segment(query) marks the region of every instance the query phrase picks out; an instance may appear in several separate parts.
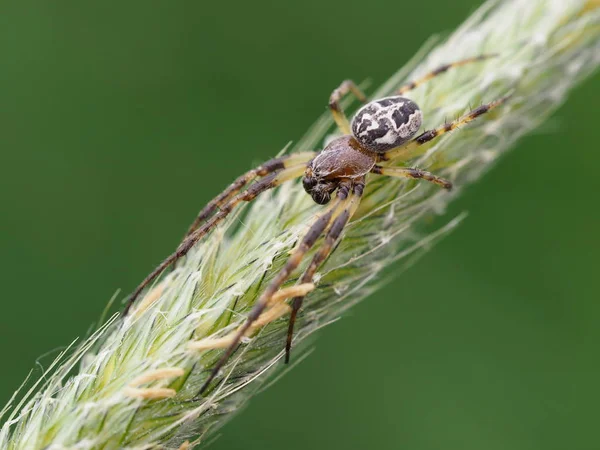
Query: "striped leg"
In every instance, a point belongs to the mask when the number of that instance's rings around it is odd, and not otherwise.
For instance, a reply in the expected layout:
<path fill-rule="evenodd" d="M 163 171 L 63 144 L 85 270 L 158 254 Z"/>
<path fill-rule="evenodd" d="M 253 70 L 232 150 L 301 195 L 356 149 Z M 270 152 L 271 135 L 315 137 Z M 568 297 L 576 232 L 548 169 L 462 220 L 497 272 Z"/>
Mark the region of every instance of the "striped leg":
<path fill-rule="evenodd" d="M 347 135 L 351 134 L 350 125 L 348 120 L 339 102 L 340 102 L 343 96 L 351 92 L 361 102 L 366 102 L 366 96 L 357 86 L 352 80 L 345 80 L 339 87 L 332 92 L 329 102 L 329 107 L 333 117 L 337 125 L 342 132 Z"/>
<path fill-rule="evenodd" d="M 430 130 L 424 132 L 404 146 L 392 149 L 380 155 L 380 161 L 388 161 L 406 155 L 410 155 L 414 149 L 427 143 L 438 137 L 451 131 L 463 125 L 470 123 L 478 117 L 486 113 L 503 104 L 508 100 L 509 96 L 507 96 L 490 103 L 482 105 L 456 120 L 445 124 L 437 128 Z"/>
<path fill-rule="evenodd" d="M 445 179 L 436 176 L 429 172 L 414 168 L 388 167 L 383 167 L 376 165 L 371 171 L 372 173 L 386 176 L 403 178 L 422 179 L 438 185 L 448 190 L 452 190 L 452 183 Z"/>
<path fill-rule="evenodd" d="M 301 286 L 312 283 L 315 274 L 318 269 L 332 252 L 343 230 L 358 208 L 364 187 L 364 180 L 355 186 L 349 201 L 344 209 L 336 218 L 330 228 L 323 244 L 300 279 Z M 285 364 L 289 363 L 294 328 L 297 315 L 302 305 L 305 295 L 293 298 L 287 334 Z"/>
<path fill-rule="evenodd" d="M 299 296 L 304 296 L 315 289 L 315 285 L 310 282 L 305 284 L 300 284 L 281 289 L 275 294 L 271 298 L 267 305 L 267 308 L 258 318 L 245 333 L 245 336 L 251 336 L 257 329 L 270 323 L 286 314 L 290 313 L 291 309 L 285 302 L 285 300 Z M 211 337 L 188 343 L 188 349 L 198 351 L 203 351 L 211 349 L 227 349 L 235 340 L 238 329 L 222 337 Z"/>
<path fill-rule="evenodd" d="M 410 82 L 401 87 L 396 91 L 397 95 L 402 95 L 412 90 L 437 76 L 446 72 L 450 69 L 485 60 L 497 56 L 497 55 L 492 54 L 490 55 L 482 55 L 475 57 L 469 58 L 451 63 L 443 65 L 430 72 L 418 79 Z"/>
<path fill-rule="evenodd" d="M 338 191 L 338 199 L 320 215 L 303 238 L 300 244 L 290 257 L 284 266 L 261 295 L 257 302 L 249 314 L 245 322 L 237 331 L 221 358 L 216 364 L 201 388 L 198 395 L 202 395 L 234 352 L 243 337 L 264 312 L 272 301 L 272 298 L 300 264 L 306 254 L 315 244 L 318 239 L 329 227 L 339 208 L 347 203 L 348 187 L 340 187 Z"/>
<path fill-rule="evenodd" d="M 219 212 L 213 216 L 203 225 L 187 236 L 179 246 L 176 251 L 169 256 L 145 278 L 132 294 L 129 298 L 124 311 L 124 315 L 126 315 L 136 299 L 146 286 L 159 276 L 167 267 L 189 252 L 189 251 L 196 243 L 210 232 L 230 214 L 236 206 L 243 202 L 249 202 L 253 200 L 260 194 L 285 182 L 299 177 L 304 174 L 307 164 L 303 163 L 280 171 L 269 175 L 252 185 L 245 191 L 236 195 L 229 202 L 222 206 Z"/>
<path fill-rule="evenodd" d="M 247 185 L 251 181 L 257 177 L 263 177 L 275 172 L 303 163 L 307 162 L 315 156 L 315 152 L 302 152 L 273 159 L 264 163 L 256 168 L 249 171 L 238 178 L 226 189 L 203 208 L 189 228 L 185 237 L 191 234 L 218 209 L 219 209 L 229 201 Z"/>

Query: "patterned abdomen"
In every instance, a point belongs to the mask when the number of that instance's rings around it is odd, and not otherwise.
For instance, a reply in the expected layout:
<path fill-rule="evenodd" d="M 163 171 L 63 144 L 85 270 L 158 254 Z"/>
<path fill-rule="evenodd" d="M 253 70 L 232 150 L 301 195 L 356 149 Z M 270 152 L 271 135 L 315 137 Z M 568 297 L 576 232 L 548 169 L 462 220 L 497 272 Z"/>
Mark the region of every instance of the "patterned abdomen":
<path fill-rule="evenodd" d="M 364 147 L 372 151 L 380 153 L 401 145 L 406 142 L 416 134 L 422 124 L 422 114 L 417 104 L 409 99 L 399 96 L 392 96 L 373 101 L 362 107 L 353 118 L 351 126 L 354 137 Z"/>

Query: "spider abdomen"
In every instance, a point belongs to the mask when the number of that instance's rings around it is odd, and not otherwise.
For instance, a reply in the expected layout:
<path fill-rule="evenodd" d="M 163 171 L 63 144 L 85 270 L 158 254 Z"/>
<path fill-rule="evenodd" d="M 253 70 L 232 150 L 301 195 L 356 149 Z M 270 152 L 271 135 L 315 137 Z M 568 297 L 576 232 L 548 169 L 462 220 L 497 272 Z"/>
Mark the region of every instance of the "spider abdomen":
<path fill-rule="evenodd" d="M 354 138 L 364 147 L 374 152 L 381 153 L 403 144 L 413 137 L 419 129 L 422 123 L 422 113 L 417 104 L 411 100 L 400 96 L 392 96 L 372 101 L 359 109 L 352 120 L 351 127 Z"/>

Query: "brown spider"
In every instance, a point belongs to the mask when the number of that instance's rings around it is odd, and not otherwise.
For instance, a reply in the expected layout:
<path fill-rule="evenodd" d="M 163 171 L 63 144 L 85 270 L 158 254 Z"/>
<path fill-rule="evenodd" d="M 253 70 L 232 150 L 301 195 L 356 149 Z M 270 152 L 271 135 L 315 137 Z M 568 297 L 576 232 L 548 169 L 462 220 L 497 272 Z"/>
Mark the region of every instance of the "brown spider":
<path fill-rule="evenodd" d="M 294 297 L 289 308 L 290 316 L 286 345 L 286 364 L 289 360 L 295 320 L 307 290 L 298 288 L 312 283 L 316 271 L 332 251 L 344 228 L 356 211 L 365 187 L 365 176 L 370 173 L 387 176 L 427 180 L 449 190 L 452 186 L 451 182 L 419 169 L 383 166 L 379 163 L 406 157 L 409 151 L 467 123 L 505 102 L 507 97 L 479 107 L 454 121 L 424 132 L 415 138 L 422 122 L 422 113 L 417 104 L 402 95 L 449 69 L 489 58 L 493 55 L 482 55 L 441 66 L 419 79 L 409 83 L 397 90 L 395 95 L 366 102 L 365 94 L 350 80 L 345 80 L 330 96 L 329 107 L 335 121 L 343 135 L 330 143 L 320 152 L 297 153 L 273 159 L 242 175 L 204 208 L 193 222 L 180 246 L 142 281 L 130 297 L 124 311 L 125 315 L 145 287 L 154 280 L 170 265 L 188 253 L 191 248 L 229 215 L 239 203 L 252 201 L 260 194 L 285 182 L 302 177 L 304 189 L 320 205 L 328 204 L 335 192 L 335 200 L 320 214 L 284 266 L 261 295 L 243 324 L 233 334 L 206 348 L 226 348 L 224 353 L 201 388 L 199 395 L 204 392 L 233 353 L 244 336 L 260 325 L 280 316 L 281 312 L 273 313 L 275 304 L 285 298 Z M 324 233 L 324 242 L 301 277 L 297 288 L 280 289 L 301 263 L 306 254 Z M 349 122 L 339 103 L 343 96 L 351 92 L 364 104 Z M 256 177 L 261 178 L 243 190 Z"/>

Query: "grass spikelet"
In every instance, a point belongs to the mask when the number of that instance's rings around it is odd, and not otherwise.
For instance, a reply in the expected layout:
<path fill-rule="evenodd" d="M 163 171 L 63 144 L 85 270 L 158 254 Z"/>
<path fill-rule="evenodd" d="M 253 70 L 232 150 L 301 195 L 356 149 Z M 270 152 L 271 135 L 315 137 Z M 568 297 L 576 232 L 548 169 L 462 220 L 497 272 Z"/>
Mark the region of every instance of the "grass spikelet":
<path fill-rule="evenodd" d="M 269 281 L 282 265 L 319 210 L 298 183 L 288 183 L 239 210 L 148 291 L 129 317 L 113 317 L 85 341 L 62 353 L 39 381 L 26 392 L 19 392 L 0 413 L 4 422 L 0 432 L 0 449 L 194 449 L 239 409 L 281 365 L 288 307 L 283 303 L 254 327 L 226 366 L 214 387 L 204 396 L 198 396 L 199 389 L 230 338 Z M 572 87 L 595 70 L 600 60 L 600 3 L 596 0 L 511 0 L 487 2 L 448 38 L 437 46 L 428 45 L 405 67 L 372 94 L 375 98 L 388 95 L 405 82 L 450 61 L 482 54 L 498 54 L 494 58 L 451 71 L 408 94 L 424 110 L 425 128 L 435 127 L 485 103 L 510 95 L 509 101 L 481 119 L 418 149 L 409 164 L 451 179 L 457 188 L 450 194 L 426 183 L 371 178 L 357 215 L 346 230 L 345 237 L 319 273 L 314 284 L 299 287 L 309 294 L 296 331 L 295 345 L 334 320 L 381 285 L 381 271 L 389 267 L 394 276 L 461 221 L 459 216 L 437 231 L 427 230 L 431 217 L 442 214 L 447 204 L 482 174 L 523 135 L 536 127 L 565 100 Z M 321 149 L 333 122 L 325 114 L 290 151 Z M 295 291 L 283 292 L 284 298 Z"/>

